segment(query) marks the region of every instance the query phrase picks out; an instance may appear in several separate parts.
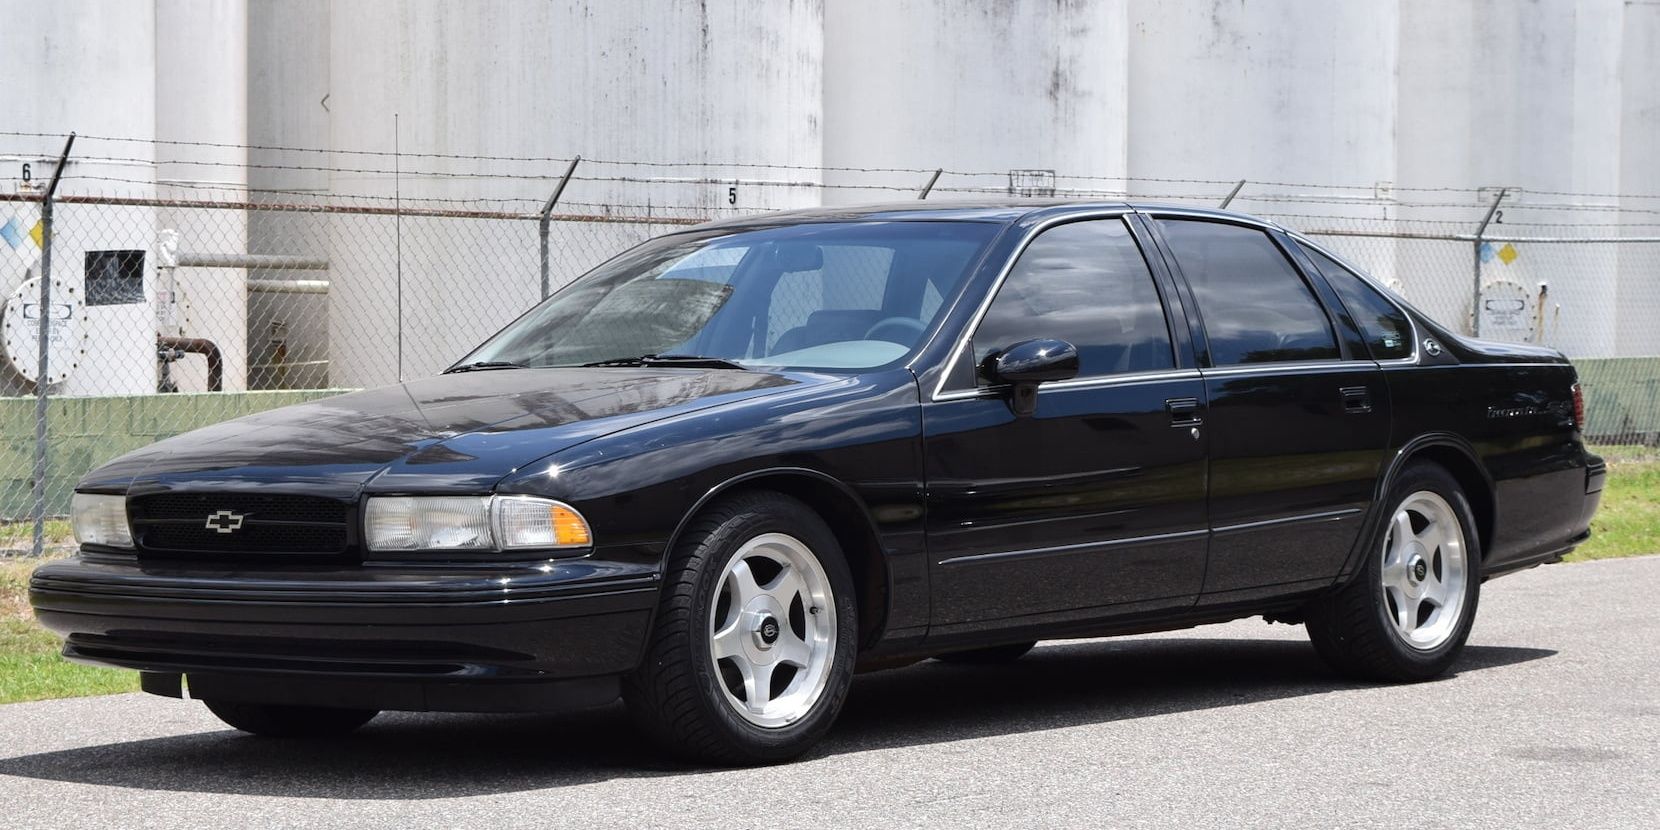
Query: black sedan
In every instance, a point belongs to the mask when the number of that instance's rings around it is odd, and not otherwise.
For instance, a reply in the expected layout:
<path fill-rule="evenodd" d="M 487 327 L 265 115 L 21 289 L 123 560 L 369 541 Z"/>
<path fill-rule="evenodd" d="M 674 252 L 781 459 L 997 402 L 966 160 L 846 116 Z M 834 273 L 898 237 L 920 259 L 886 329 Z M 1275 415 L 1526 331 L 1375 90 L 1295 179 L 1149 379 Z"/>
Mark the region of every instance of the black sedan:
<path fill-rule="evenodd" d="M 1039 640 L 1180 628 L 1254 615 L 1305 625 L 1320 654 L 1342 674 L 1382 681 L 1422 681 L 1449 669 L 1469 634 L 1485 579 L 1556 560 L 1587 537 L 1605 467 L 1582 443 L 1583 407 L 1573 367 L 1552 349 L 1471 341 L 1446 330 L 1306 238 L 1241 214 L 1144 205 L 1017 203 L 819 209 L 712 224 L 659 237 L 610 260 L 523 315 L 442 375 L 254 415 L 161 442 L 90 472 L 73 497 L 79 556 L 37 570 L 30 600 L 73 660 L 140 670 L 146 691 L 201 699 L 228 724 L 259 735 L 304 736 L 349 732 L 382 710 L 525 711 L 626 701 L 642 728 L 678 754 L 723 763 L 768 762 L 800 755 L 832 727 L 857 671 L 921 660 L 1014 661 Z"/>

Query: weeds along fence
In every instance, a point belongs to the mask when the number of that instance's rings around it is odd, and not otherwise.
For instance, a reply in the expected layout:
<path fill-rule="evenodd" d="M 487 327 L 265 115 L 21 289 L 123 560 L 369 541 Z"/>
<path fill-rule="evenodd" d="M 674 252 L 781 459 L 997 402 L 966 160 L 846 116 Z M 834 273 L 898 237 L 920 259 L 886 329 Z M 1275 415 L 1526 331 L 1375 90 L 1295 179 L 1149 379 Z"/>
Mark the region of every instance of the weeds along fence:
<path fill-rule="evenodd" d="M 1660 434 L 1660 260 L 1659 209 L 1607 209 L 1587 196 L 1486 191 L 1412 200 L 1303 185 L 1055 177 L 1051 171 L 970 172 L 694 164 L 683 166 L 545 159 L 426 157 L 426 166 L 402 159 L 311 159 L 315 151 L 206 145 L 194 159 L 148 144 L 149 160 L 111 152 L 59 165 L 40 135 L 25 150 L 9 153 L 1 135 L 0 200 L 0 553 L 37 550 L 60 534 L 74 483 L 85 471 L 119 454 L 195 428 L 283 405 L 435 374 L 546 295 L 608 258 L 650 237 L 711 219 L 785 207 L 881 200 L 1023 195 L 1116 199 L 1131 193 L 1169 201 L 1234 207 L 1274 219 L 1370 272 L 1447 326 L 1485 338 L 1550 345 L 1575 358 L 1587 392 L 1593 441 L 1656 444 Z M 234 180 L 227 183 L 162 176 L 196 165 Z M 120 149 L 128 139 L 81 140 L 86 144 Z"/>

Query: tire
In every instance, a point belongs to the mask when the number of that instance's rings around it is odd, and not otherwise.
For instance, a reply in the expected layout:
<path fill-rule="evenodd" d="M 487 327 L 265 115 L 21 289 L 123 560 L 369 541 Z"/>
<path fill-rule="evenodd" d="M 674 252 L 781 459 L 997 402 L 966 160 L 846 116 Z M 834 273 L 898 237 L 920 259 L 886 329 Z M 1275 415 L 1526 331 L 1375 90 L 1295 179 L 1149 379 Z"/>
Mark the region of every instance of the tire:
<path fill-rule="evenodd" d="M 1026 655 L 1037 643 L 1033 641 L 942 654 L 935 657 L 938 661 L 955 664 L 980 665 L 993 665 L 1011 663 Z"/>
<path fill-rule="evenodd" d="M 1440 465 L 1420 461 L 1404 469 L 1391 486 L 1386 501 L 1389 511 L 1365 547 L 1365 557 L 1353 581 L 1336 592 L 1309 605 L 1306 621 L 1307 630 L 1319 657 L 1343 674 L 1358 679 L 1387 682 L 1410 682 L 1430 679 L 1445 673 L 1461 653 L 1475 620 L 1481 580 L 1481 546 L 1471 508 L 1456 480 Z"/>
<path fill-rule="evenodd" d="M 846 700 L 856 655 L 857 620 L 852 577 L 836 539 L 819 515 L 800 501 L 772 491 L 750 491 L 725 498 L 697 515 L 669 556 L 662 593 L 642 665 L 624 680 L 624 699 L 641 730 L 675 756 L 695 762 L 734 766 L 773 763 L 795 758 L 808 750 L 830 729 Z M 767 620 L 775 622 L 768 642 Z"/>
<path fill-rule="evenodd" d="M 338 737 L 351 733 L 371 720 L 379 714 L 377 710 L 367 710 L 304 706 L 246 703 L 210 700 L 203 703 L 222 721 L 241 731 L 264 737 L 290 739 Z"/>

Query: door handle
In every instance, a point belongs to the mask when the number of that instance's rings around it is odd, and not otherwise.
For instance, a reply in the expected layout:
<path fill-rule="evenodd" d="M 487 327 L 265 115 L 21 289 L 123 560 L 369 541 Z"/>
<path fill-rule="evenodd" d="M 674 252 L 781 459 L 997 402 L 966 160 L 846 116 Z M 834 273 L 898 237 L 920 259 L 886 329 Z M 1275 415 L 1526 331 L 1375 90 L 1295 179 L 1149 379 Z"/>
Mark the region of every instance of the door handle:
<path fill-rule="evenodd" d="M 1342 398 L 1345 414 L 1367 414 L 1373 410 L 1369 388 L 1362 386 L 1356 387 L 1344 387 L 1339 390 Z"/>
<path fill-rule="evenodd" d="M 1171 418 L 1171 427 L 1194 427 L 1203 422 L 1199 414 L 1199 401 L 1195 398 L 1174 398 L 1165 400 L 1165 407 Z"/>

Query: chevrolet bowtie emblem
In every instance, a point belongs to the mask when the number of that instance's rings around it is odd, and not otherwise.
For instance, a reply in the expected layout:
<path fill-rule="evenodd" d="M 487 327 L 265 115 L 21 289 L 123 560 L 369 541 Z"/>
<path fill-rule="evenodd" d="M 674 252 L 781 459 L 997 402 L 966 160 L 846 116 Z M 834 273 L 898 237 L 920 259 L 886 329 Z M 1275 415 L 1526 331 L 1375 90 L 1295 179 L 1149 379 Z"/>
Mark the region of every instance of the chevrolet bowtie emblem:
<path fill-rule="evenodd" d="M 235 513 L 229 510 L 221 510 L 208 516 L 204 527 L 222 534 L 228 534 L 240 529 L 243 525 L 245 515 Z"/>

